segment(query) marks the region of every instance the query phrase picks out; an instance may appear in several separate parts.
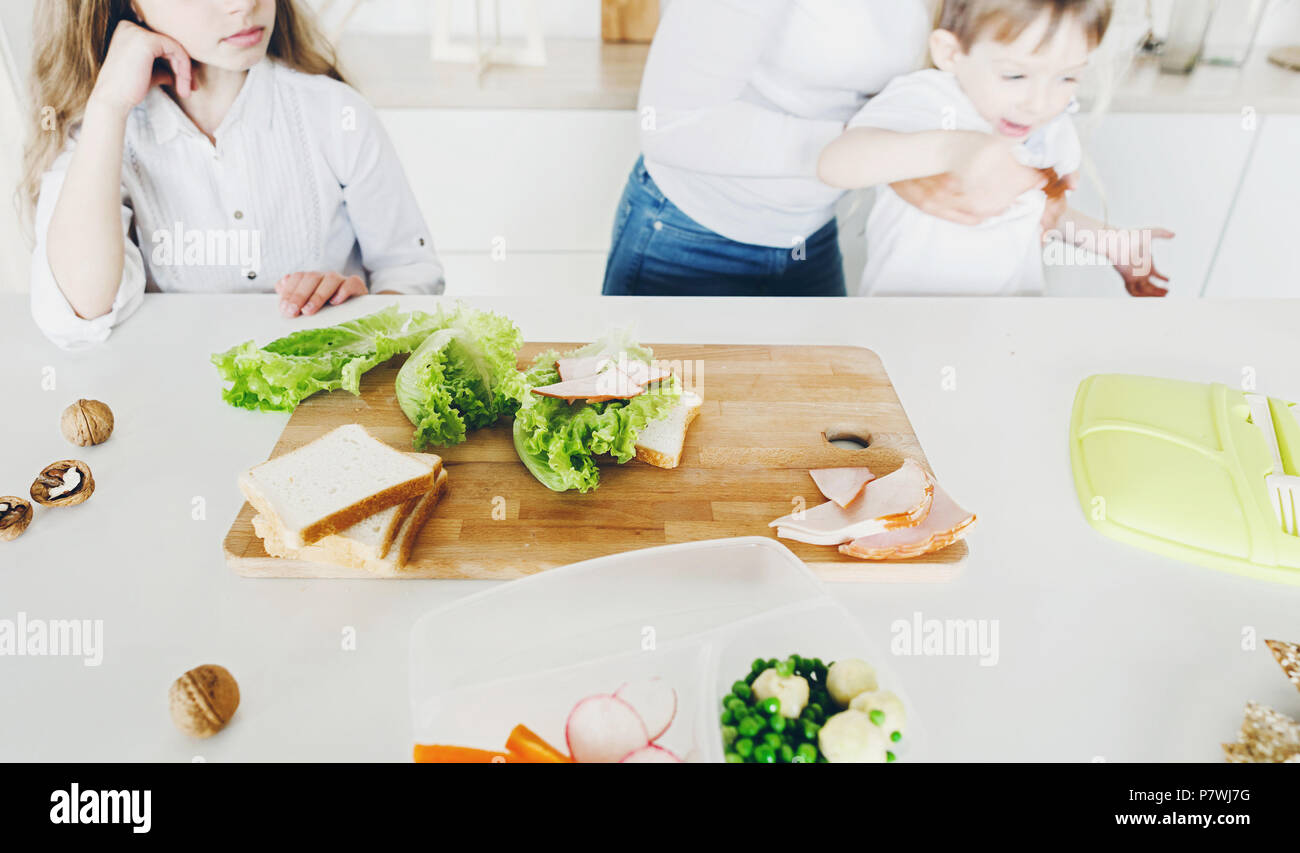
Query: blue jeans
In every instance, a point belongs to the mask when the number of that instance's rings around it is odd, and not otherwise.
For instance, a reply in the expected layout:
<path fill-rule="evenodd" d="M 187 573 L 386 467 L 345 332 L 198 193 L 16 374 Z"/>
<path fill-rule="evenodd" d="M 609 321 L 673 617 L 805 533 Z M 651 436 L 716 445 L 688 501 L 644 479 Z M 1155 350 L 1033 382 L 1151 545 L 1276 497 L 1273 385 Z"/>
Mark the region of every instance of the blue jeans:
<path fill-rule="evenodd" d="M 837 224 L 834 219 L 805 240 L 803 258 L 796 257 L 795 247 L 777 248 L 742 243 L 728 239 L 694 221 L 667 199 L 646 170 L 642 157 L 636 163 L 618 207 L 602 291 L 603 295 L 712 296 L 846 296 L 846 290 Z"/>

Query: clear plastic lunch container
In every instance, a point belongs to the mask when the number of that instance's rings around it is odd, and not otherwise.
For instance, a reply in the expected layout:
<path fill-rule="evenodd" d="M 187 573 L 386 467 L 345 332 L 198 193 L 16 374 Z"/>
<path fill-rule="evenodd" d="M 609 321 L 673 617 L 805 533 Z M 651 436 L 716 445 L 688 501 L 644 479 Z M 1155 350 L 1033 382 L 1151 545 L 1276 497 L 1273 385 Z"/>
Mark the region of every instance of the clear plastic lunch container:
<path fill-rule="evenodd" d="M 831 598 L 809 569 L 787 548 L 768 538 L 748 537 L 656 547 L 580 562 L 495 587 L 425 614 L 411 632 L 410 685 L 414 742 L 501 750 L 513 726 L 523 724 L 561 750 L 567 751 L 564 728 L 569 712 L 583 697 L 613 692 L 626 682 L 658 676 L 677 690 L 677 714 L 669 729 L 656 743 L 688 761 L 722 762 L 721 701 L 735 681 L 746 677 L 755 658 L 784 658 L 793 653 L 830 661 L 856 656 L 875 666 L 881 689 L 895 692 L 903 702 L 907 716 L 906 736 L 891 748 L 901 761 L 918 752 L 922 731 L 916 712 L 880 650 L 873 647 L 849 612 Z"/>

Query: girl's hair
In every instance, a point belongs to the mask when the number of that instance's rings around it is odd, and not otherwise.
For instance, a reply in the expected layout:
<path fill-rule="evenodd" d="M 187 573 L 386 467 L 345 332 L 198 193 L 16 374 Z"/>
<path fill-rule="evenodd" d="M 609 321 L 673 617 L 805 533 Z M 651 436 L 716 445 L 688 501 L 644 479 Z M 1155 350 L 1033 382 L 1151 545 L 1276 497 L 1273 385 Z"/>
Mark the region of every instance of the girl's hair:
<path fill-rule="evenodd" d="M 1013 41 L 1017 38 L 1047 11 L 1051 16 L 1044 42 L 1051 40 L 1066 17 L 1073 17 L 1083 25 L 1091 47 L 1095 48 L 1101 43 L 1109 27 L 1113 11 L 1113 0 L 944 0 L 937 27 L 955 34 L 964 49 L 968 50 L 979 37 L 987 36 L 1004 43 Z"/>
<path fill-rule="evenodd" d="M 34 13 L 36 53 L 33 58 L 29 84 L 32 97 L 19 198 L 25 215 L 31 216 L 39 193 L 41 177 L 65 146 L 70 127 L 80 120 L 106 56 L 114 30 L 123 20 L 139 23 L 132 10 L 131 0 L 39 0 Z M 320 32 L 309 12 L 300 9 L 297 0 L 276 0 L 276 16 L 267 54 L 296 70 L 343 80 L 332 48 Z"/>

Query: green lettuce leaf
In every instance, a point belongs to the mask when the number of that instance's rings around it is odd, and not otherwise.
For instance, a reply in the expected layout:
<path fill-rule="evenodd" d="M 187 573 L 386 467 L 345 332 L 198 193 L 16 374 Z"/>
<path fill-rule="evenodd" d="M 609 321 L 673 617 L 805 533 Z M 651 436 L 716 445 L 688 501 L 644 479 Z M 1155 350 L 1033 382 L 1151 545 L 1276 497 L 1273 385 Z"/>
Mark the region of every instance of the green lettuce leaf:
<path fill-rule="evenodd" d="M 440 330 L 427 338 L 407 360 L 397 375 L 396 392 L 398 403 L 415 428 L 413 444 L 417 449 L 458 444 L 465 439 L 467 431 L 494 424 L 500 416 L 515 413 L 528 387 L 516 366 L 518 350 L 522 345 L 522 334 L 507 317 L 458 305 L 449 310 L 439 309 Z"/>
<path fill-rule="evenodd" d="M 320 391 L 343 389 L 358 395 L 361 374 L 397 355 L 413 351 L 432 333 L 439 329 L 440 316 L 419 312 L 403 313 L 394 305 L 375 313 L 335 326 L 299 331 L 259 348 L 251 341 L 211 357 L 223 379 L 233 384 L 223 391 L 223 398 L 232 405 L 242 408 L 289 412 L 308 396 Z"/>
<path fill-rule="evenodd" d="M 621 464 L 634 457 L 637 436 L 648 423 L 666 413 L 680 398 L 681 388 L 676 376 L 636 398 L 595 403 L 575 402 L 529 394 L 515 416 L 513 435 L 516 451 L 528 470 L 543 484 L 554 491 L 576 489 L 584 493 L 599 486 L 599 471 L 594 456 L 610 454 Z M 626 352 L 628 360 L 653 361 L 653 352 L 630 341 L 626 332 L 617 331 L 605 339 L 568 353 L 569 358 L 609 353 L 615 362 L 619 352 Z M 523 376 L 529 389 L 561 381 L 554 362 L 561 356 L 556 350 L 539 354 Z"/>

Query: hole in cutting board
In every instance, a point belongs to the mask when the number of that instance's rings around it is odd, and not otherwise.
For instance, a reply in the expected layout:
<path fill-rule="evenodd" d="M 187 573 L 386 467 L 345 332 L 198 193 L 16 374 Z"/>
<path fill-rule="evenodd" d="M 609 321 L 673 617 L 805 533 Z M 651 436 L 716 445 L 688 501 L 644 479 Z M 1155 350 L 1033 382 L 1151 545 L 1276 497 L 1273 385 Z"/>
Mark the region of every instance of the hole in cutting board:
<path fill-rule="evenodd" d="M 833 426 L 825 429 L 823 435 L 827 442 L 836 447 L 848 450 L 860 450 L 868 448 L 871 444 L 871 433 L 863 428 L 844 426 Z"/>

